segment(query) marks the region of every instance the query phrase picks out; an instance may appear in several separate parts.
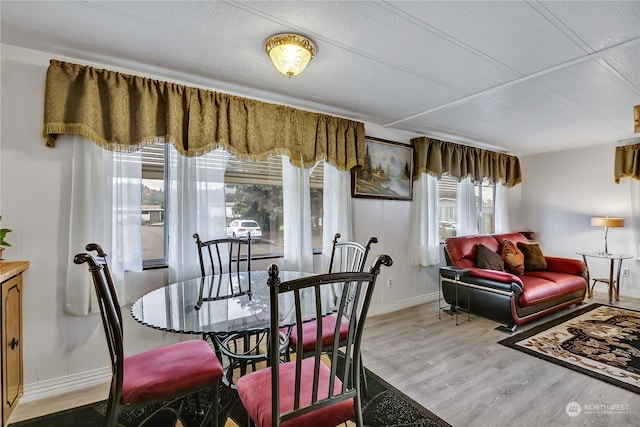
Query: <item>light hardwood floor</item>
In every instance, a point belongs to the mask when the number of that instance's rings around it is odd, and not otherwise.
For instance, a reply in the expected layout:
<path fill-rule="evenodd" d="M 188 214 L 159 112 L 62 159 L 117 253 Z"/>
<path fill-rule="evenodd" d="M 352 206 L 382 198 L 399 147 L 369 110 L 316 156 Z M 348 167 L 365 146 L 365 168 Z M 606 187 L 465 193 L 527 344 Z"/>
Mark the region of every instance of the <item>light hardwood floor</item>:
<path fill-rule="evenodd" d="M 498 324 L 489 320 L 472 316 L 470 324 L 465 316 L 461 316 L 459 326 L 455 326 L 455 319 L 446 314 L 438 320 L 438 303 L 434 302 L 386 315 L 373 317 L 367 320 L 363 342 L 363 358 L 366 367 L 454 426 L 530 427 L 545 426 L 640 426 L 640 396 L 634 393 L 498 344 L 500 340 L 511 335 L 494 329 Z M 613 414 L 602 411 L 570 417 L 566 412 L 566 405 L 574 401 L 582 405 L 628 405 L 628 409 Z M 576 310 L 576 305 L 519 328 L 516 333 Z M 622 297 L 620 302 L 613 302 L 617 306 L 640 310 L 640 300 Z M 605 290 L 585 302 L 608 303 Z"/>
<path fill-rule="evenodd" d="M 608 426 L 613 427 L 640 426 L 640 396 L 631 392 L 503 346 L 496 342 L 510 335 L 495 329 L 497 323 L 475 316 L 467 324 L 465 316 L 460 316 L 460 326 L 445 313 L 438 319 L 438 301 L 367 319 L 363 344 L 363 356 L 366 367 L 376 373 L 416 401 L 456 427 L 468 427 Z M 9 421 L 14 422 L 104 399 L 108 390 L 106 385 L 42 401 L 19 404 Z M 582 405 L 628 405 L 626 410 L 611 411 L 597 410 L 590 414 L 582 413 L 575 417 L 567 416 L 566 407 L 572 401 Z M 519 327 L 518 332 L 570 312 L 577 307 L 573 306 L 538 321 Z M 640 310 L 640 300 L 622 297 L 615 305 Z M 585 301 L 607 303 L 606 292 L 602 291 Z"/>

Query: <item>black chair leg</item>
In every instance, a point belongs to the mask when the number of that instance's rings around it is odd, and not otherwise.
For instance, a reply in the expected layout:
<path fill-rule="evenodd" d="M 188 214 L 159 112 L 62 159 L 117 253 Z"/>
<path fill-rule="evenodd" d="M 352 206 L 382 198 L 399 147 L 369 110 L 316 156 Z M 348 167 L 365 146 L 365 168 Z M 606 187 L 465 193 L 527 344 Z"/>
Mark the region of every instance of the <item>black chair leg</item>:
<path fill-rule="evenodd" d="M 361 366 L 360 364 L 361 370 L 361 379 L 363 387 L 362 388 L 364 396 L 368 398 L 369 397 L 369 393 L 368 384 L 367 378 L 364 365 L 363 366 L 362 359 L 361 360 Z"/>

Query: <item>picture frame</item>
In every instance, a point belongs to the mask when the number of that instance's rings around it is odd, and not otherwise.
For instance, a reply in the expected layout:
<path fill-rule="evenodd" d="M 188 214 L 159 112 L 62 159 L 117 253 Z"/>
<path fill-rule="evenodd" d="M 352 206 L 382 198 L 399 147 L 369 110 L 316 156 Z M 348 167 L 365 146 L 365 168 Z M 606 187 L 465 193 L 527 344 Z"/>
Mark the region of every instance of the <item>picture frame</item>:
<path fill-rule="evenodd" d="M 414 149 L 412 145 L 406 144 L 365 136 L 365 164 L 359 170 L 352 172 L 352 198 L 367 198 L 411 201 L 413 194 L 413 183 Z"/>

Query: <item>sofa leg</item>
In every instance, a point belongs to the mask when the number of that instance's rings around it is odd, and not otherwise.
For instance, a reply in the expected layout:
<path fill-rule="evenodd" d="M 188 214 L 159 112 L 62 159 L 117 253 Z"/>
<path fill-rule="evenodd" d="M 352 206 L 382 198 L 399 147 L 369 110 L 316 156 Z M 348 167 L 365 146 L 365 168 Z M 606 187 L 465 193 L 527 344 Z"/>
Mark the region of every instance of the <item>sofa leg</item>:
<path fill-rule="evenodd" d="M 515 332 L 516 328 L 517 328 L 517 324 L 513 323 L 511 324 L 505 325 L 501 325 L 495 328 L 497 330 L 510 333 Z"/>

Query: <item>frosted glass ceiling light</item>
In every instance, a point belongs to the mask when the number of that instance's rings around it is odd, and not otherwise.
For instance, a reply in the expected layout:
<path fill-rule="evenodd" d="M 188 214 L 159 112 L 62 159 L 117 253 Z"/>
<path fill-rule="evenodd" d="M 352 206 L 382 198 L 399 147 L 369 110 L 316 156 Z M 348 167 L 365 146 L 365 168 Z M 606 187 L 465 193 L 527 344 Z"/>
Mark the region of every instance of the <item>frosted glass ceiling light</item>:
<path fill-rule="evenodd" d="M 302 72 L 313 57 L 315 56 L 316 48 L 313 42 L 307 38 L 303 36 L 295 34 L 286 33 L 284 34 L 278 34 L 271 37 L 265 42 L 265 51 L 271 59 L 276 69 L 281 73 L 290 77 L 294 76 Z"/>

